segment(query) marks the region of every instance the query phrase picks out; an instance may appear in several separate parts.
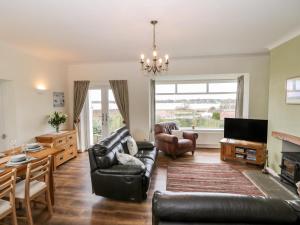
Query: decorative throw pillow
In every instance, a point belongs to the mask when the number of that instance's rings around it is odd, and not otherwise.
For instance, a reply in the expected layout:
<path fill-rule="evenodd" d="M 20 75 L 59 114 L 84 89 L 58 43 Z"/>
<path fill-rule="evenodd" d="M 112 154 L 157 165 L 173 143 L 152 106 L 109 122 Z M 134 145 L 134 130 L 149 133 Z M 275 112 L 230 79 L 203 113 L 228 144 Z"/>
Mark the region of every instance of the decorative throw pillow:
<path fill-rule="evenodd" d="M 138 152 L 138 148 L 136 142 L 132 137 L 128 137 L 127 141 L 127 145 L 128 149 L 130 155 L 133 156 Z"/>
<path fill-rule="evenodd" d="M 135 157 L 128 154 L 122 153 L 117 152 L 116 155 L 118 162 L 123 165 L 132 165 L 139 166 L 143 169 L 145 169 L 145 167 L 144 163 L 137 158 L 135 158 Z"/>
<path fill-rule="evenodd" d="M 181 130 L 171 130 L 171 134 L 174 135 L 179 139 L 183 139 L 183 131 Z"/>

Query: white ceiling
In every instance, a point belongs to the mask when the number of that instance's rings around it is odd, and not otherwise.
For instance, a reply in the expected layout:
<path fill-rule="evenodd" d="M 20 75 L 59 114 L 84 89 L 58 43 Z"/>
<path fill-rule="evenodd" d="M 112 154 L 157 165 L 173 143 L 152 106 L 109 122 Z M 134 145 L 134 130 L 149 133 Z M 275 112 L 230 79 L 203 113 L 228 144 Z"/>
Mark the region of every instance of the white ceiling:
<path fill-rule="evenodd" d="M 150 54 L 152 39 L 152 28 L 148 22 L 152 19 L 158 19 L 157 36 L 158 48 L 163 53 L 168 52 L 171 58 L 195 57 L 199 56 L 233 54 L 259 53 L 268 51 L 268 47 L 292 34 L 300 32 L 300 0 L 150 0 L 28 0 L 24 1 L 14 0 L 0 0 L 0 40 L 37 56 L 69 62 L 84 62 L 130 60 L 137 60 L 141 52 Z"/>

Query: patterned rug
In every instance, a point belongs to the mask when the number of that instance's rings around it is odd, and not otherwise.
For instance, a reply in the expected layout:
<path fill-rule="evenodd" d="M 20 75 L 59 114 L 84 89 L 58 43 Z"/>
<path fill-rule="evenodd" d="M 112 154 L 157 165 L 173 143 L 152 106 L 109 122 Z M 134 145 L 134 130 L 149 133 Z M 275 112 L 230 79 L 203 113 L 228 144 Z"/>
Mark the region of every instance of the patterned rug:
<path fill-rule="evenodd" d="M 251 195 L 260 196 L 264 196 L 262 192 L 249 180 L 239 171 L 226 164 L 193 163 L 189 163 L 173 162 L 168 166 L 167 175 L 167 191 L 182 192 L 212 192 L 229 193 Z"/>

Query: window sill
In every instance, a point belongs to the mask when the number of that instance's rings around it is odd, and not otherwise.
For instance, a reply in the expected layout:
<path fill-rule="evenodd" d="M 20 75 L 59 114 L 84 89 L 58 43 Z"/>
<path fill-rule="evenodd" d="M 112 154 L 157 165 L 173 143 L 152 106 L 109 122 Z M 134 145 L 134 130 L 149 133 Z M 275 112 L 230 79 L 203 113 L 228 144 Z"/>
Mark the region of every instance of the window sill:
<path fill-rule="evenodd" d="M 206 133 L 212 132 L 216 132 L 220 133 L 224 132 L 224 129 L 222 128 L 196 128 L 194 129 L 186 127 L 182 127 L 181 129 L 180 127 L 180 130 L 187 131 L 202 132 L 208 132 Z"/>

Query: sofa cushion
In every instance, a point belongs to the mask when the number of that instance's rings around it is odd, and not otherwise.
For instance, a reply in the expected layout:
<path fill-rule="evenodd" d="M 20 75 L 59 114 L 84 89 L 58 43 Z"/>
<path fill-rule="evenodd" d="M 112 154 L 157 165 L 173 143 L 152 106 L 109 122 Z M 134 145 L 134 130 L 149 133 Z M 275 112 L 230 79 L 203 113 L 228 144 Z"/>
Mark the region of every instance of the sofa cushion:
<path fill-rule="evenodd" d="M 135 140 L 134 141 L 133 137 L 128 137 L 127 140 L 127 144 L 128 150 L 130 155 L 134 156 L 138 151 L 138 147 Z"/>
<path fill-rule="evenodd" d="M 240 224 L 296 224 L 298 218 L 293 209 L 285 201 L 278 199 L 274 199 L 262 197 L 250 196 L 233 194 L 213 193 L 179 193 L 167 192 L 163 193 L 159 192 L 155 192 L 153 198 L 153 214 L 161 220 L 166 221 L 195 222 L 206 222 L 207 224 L 220 223 L 225 224 L 229 223 Z"/>
<path fill-rule="evenodd" d="M 137 158 L 128 154 L 124 153 L 116 153 L 116 157 L 119 163 L 123 165 L 128 165 L 139 166 L 143 169 L 145 169 L 145 165 Z"/>
<path fill-rule="evenodd" d="M 104 174 L 109 174 L 126 175 L 135 175 L 142 174 L 146 171 L 144 169 L 139 166 L 129 165 L 115 165 L 111 167 L 106 169 L 101 169 L 97 170 Z"/>
<path fill-rule="evenodd" d="M 135 156 L 135 157 L 140 158 L 148 158 L 153 160 L 154 161 L 155 161 L 157 154 L 157 152 L 154 148 L 152 151 L 148 150 L 142 150 L 138 151 L 138 152 Z"/>
<path fill-rule="evenodd" d="M 151 142 L 145 141 L 136 141 L 137 145 L 139 150 L 151 150 L 155 147 L 154 146 Z"/>
<path fill-rule="evenodd" d="M 123 153 L 124 149 L 122 143 L 126 142 L 128 137 L 130 136 L 128 129 L 124 127 L 117 130 L 108 137 L 104 139 L 99 143 L 94 145 L 92 148 L 97 166 L 99 168 L 108 168 L 112 166 L 117 164 L 116 153 L 119 152 Z"/>

